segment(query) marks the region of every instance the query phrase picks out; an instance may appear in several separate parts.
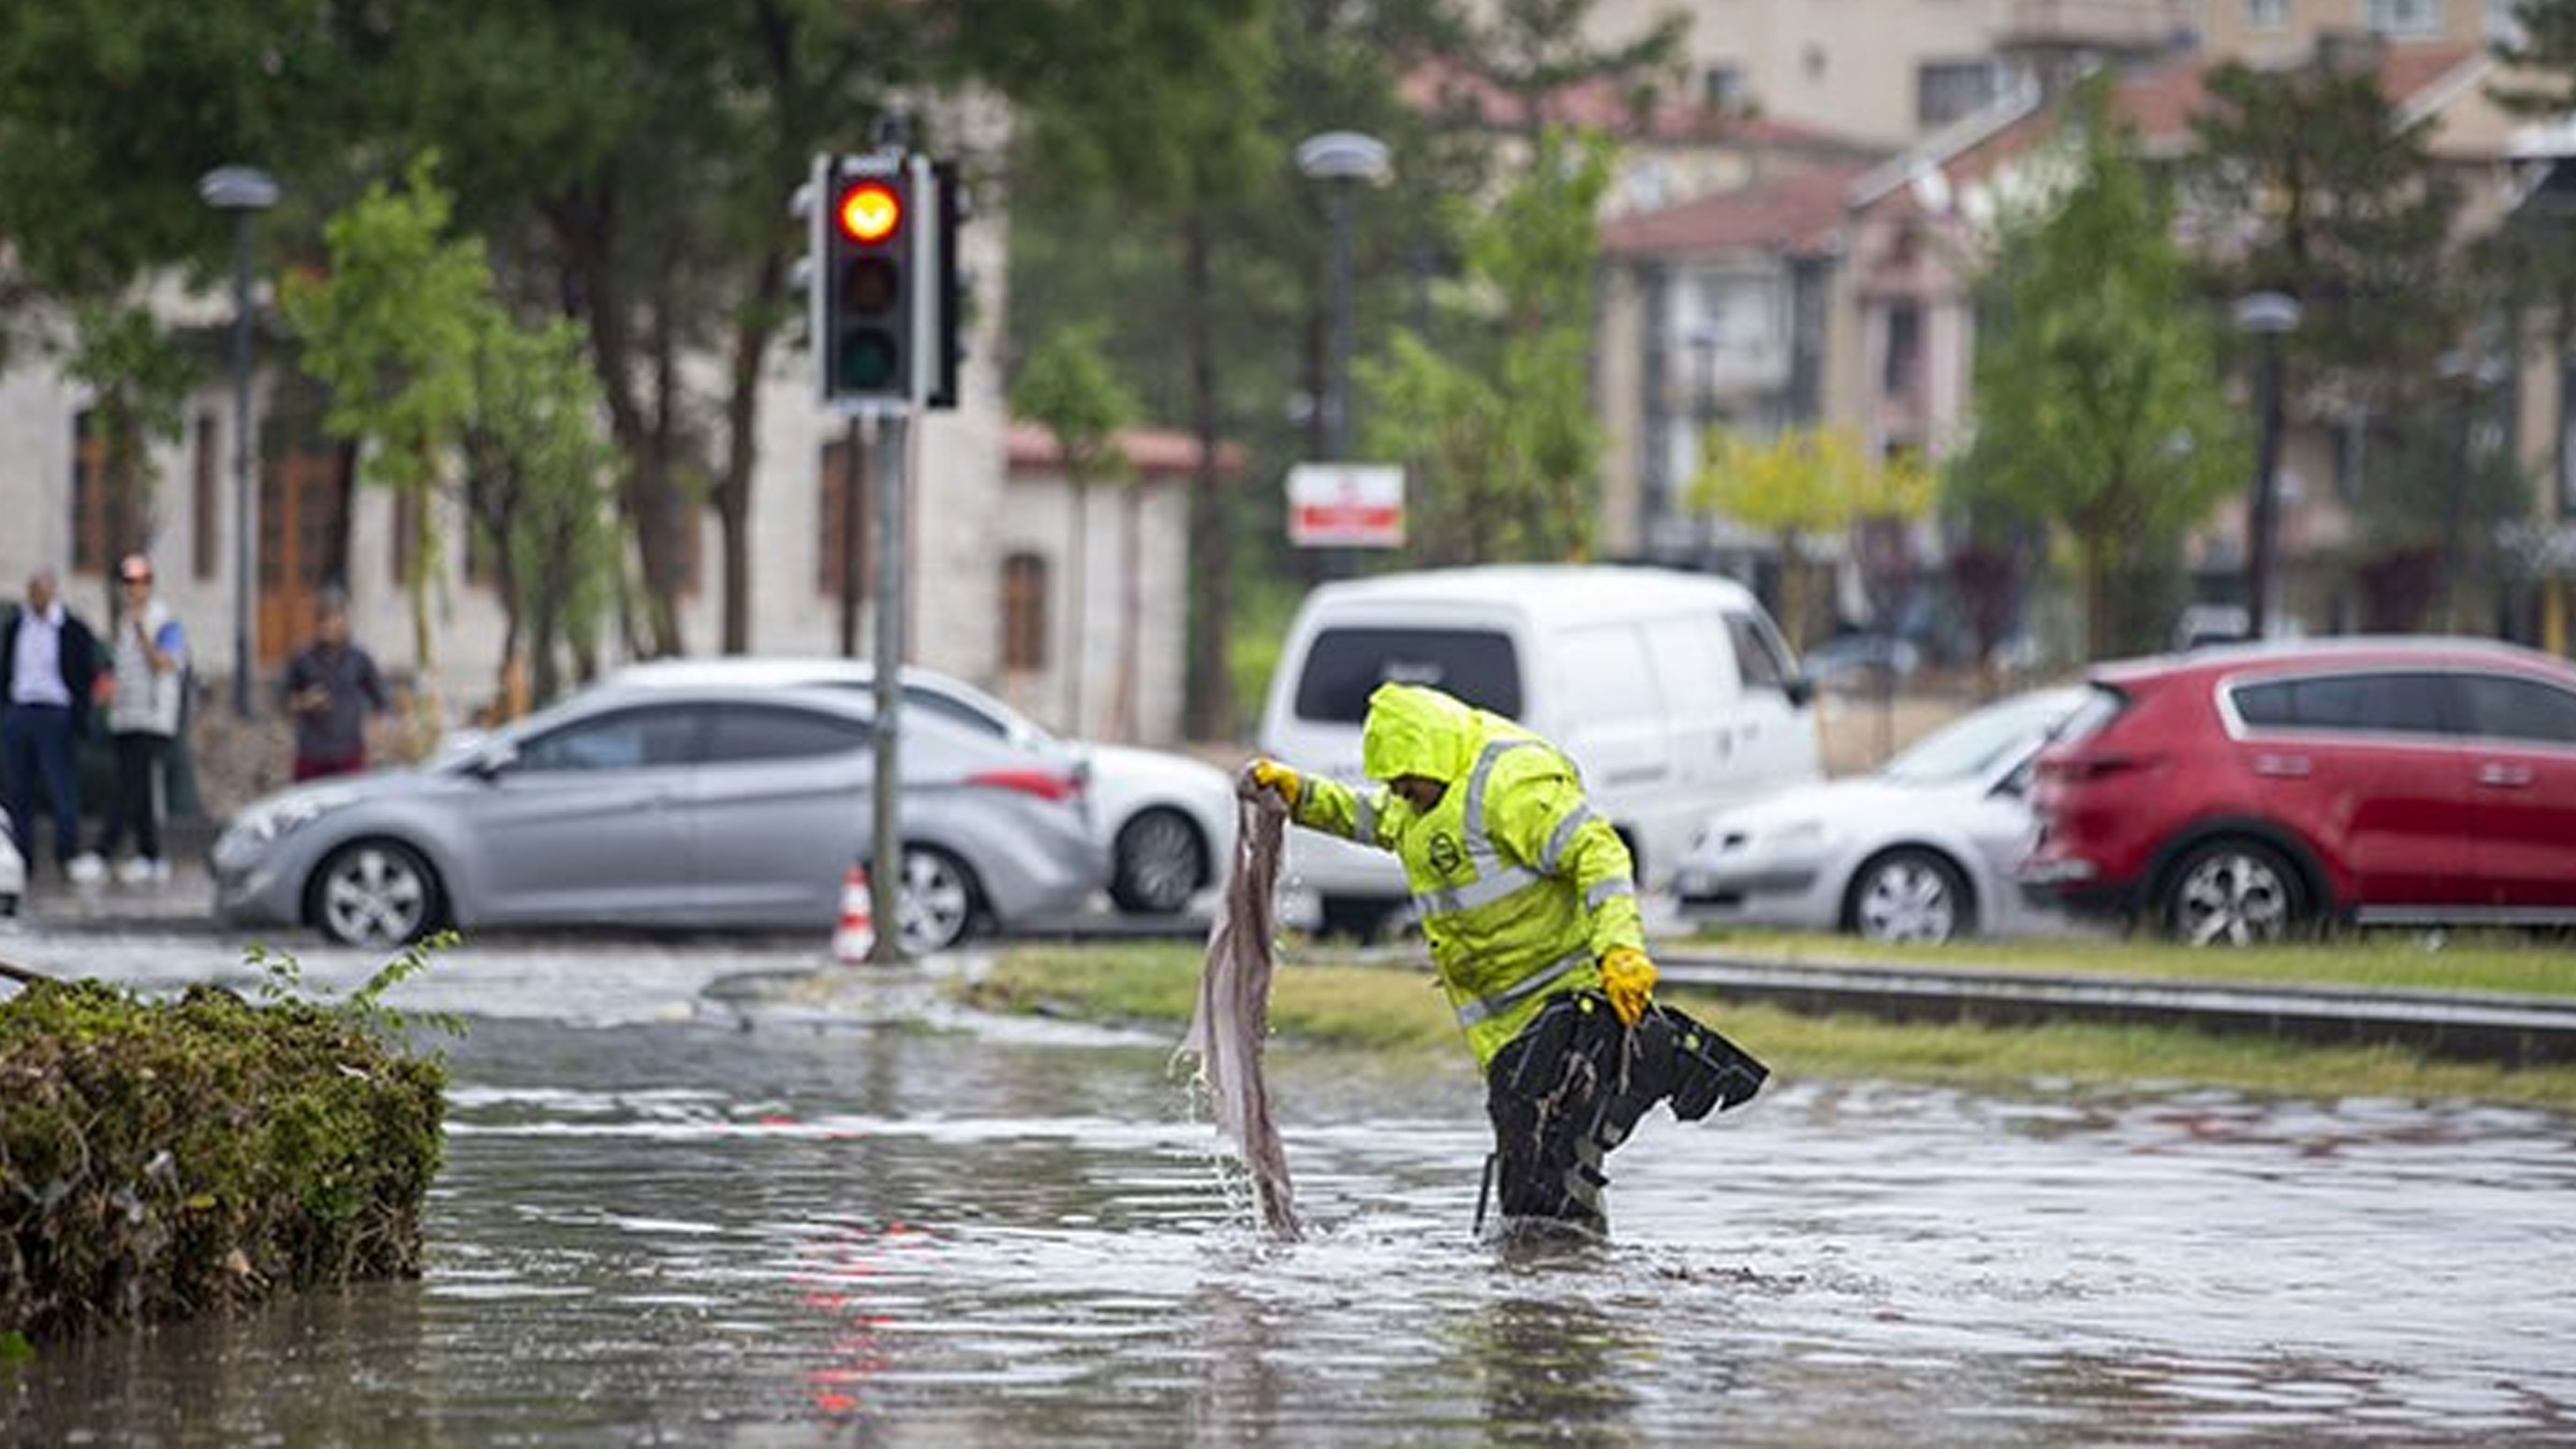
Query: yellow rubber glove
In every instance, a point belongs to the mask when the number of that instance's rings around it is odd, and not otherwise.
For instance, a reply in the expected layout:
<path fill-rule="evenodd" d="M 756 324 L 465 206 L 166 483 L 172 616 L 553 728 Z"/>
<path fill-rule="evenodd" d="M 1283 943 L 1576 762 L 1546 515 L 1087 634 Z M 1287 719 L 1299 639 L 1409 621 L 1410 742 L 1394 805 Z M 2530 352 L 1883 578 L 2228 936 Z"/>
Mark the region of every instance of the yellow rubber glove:
<path fill-rule="evenodd" d="M 1238 792 L 1243 798 L 1284 812 L 1293 810 L 1302 791 L 1302 779 L 1293 768 L 1267 758 L 1255 758 L 1246 766 L 1238 780 Z"/>
<path fill-rule="evenodd" d="M 1601 962 L 1603 989 L 1614 1011 L 1625 1025 L 1635 1027 L 1649 1004 L 1658 973 L 1654 965 L 1641 950 L 1621 945 L 1607 952 Z"/>

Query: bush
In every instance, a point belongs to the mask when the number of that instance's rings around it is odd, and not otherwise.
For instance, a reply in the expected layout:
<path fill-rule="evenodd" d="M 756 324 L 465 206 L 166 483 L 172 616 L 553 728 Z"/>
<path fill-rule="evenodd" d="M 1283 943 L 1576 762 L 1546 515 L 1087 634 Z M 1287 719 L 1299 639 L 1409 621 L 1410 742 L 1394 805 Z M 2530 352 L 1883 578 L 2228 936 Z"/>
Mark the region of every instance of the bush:
<path fill-rule="evenodd" d="M 0 1006 L 0 1339 L 42 1340 L 118 1324 L 238 1311 L 282 1290 L 420 1273 L 422 1205 L 441 1158 L 445 1062 L 401 1050 L 375 997 L 398 968 L 418 969 L 415 952 L 342 1006 L 281 999 L 257 1006 L 221 987 L 194 986 L 174 1001 L 152 1003 L 97 981 L 34 984 Z M 291 961 L 270 980 L 293 980 Z"/>

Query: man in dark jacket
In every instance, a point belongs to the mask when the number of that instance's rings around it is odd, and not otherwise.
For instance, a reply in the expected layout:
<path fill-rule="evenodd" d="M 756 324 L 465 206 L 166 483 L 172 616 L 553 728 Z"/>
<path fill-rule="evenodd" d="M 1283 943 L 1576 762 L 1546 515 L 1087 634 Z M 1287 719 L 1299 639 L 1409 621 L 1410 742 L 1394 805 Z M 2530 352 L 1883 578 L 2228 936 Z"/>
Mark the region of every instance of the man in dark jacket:
<path fill-rule="evenodd" d="M 76 755 L 77 741 L 86 731 L 101 650 L 92 631 L 60 600 L 54 571 L 40 568 L 28 580 L 24 605 L 0 629 L 0 763 L 5 761 L 10 815 L 20 853 L 34 867 L 35 814 L 40 800 L 54 820 L 54 859 L 69 879 L 81 836 L 81 810 Z"/>

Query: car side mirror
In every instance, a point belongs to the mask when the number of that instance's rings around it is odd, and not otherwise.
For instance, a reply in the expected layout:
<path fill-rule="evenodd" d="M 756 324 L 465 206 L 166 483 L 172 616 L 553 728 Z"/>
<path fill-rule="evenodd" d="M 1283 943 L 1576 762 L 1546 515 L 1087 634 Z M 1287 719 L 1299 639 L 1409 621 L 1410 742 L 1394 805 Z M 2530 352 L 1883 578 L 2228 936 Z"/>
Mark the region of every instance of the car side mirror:
<path fill-rule="evenodd" d="M 1817 692 L 1817 685 L 1811 676 L 1801 674 L 1785 680 L 1784 691 L 1789 701 L 1794 707 L 1805 708 L 1813 702 Z"/>
<path fill-rule="evenodd" d="M 514 744 L 505 740 L 490 740 L 476 747 L 471 756 L 467 768 L 476 778 L 488 781 L 495 778 L 518 762 L 518 752 Z"/>

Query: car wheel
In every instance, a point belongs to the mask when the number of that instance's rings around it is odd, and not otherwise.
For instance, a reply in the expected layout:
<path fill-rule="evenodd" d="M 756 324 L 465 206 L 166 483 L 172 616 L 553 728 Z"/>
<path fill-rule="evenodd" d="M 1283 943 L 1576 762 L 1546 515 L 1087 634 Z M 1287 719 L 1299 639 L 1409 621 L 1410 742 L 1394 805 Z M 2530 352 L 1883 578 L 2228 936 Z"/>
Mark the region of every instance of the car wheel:
<path fill-rule="evenodd" d="M 2176 938 L 2191 945 L 2243 946 L 2281 940 L 2301 925 L 2306 911 L 2301 882 L 2287 859 L 2276 849 L 2253 840 L 2229 839 L 2207 842 L 2190 850 L 2171 871 L 2162 904 L 2167 927 Z"/>
<path fill-rule="evenodd" d="M 1975 933 L 1974 907 L 1964 876 L 1950 859 L 1930 850 L 1901 847 L 1867 861 L 1856 874 L 1848 893 L 1844 916 L 1845 929 L 1867 938 L 1880 941 L 1939 943 Z"/>
<path fill-rule="evenodd" d="M 1171 810 L 1153 809 L 1140 812 L 1118 830 L 1111 898 L 1120 910 L 1135 914 L 1166 915 L 1181 911 L 1208 879 L 1209 850 L 1196 827 L 1185 817 Z"/>
<path fill-rule="evenodd" d="M 332 940 L 345 945 L 375 947 L 402 945 L 416 940 L 437 924 L 442 905 L 441 888 L 433 870 L 415 849 L 391 840 L 360 840 L 339 847 L 326 858 L 308 886 L 308 918 Z"/>
<path fill-rule="evenodd" d="M 900 902 L 902 943 L 909 954 L 930 954 L 950 948 L 964 938 L 976 922 L 980 898 L 971 872 L 961 859 L 937 847 L 914 847 L 904 851 L 904 874 Z"/>

